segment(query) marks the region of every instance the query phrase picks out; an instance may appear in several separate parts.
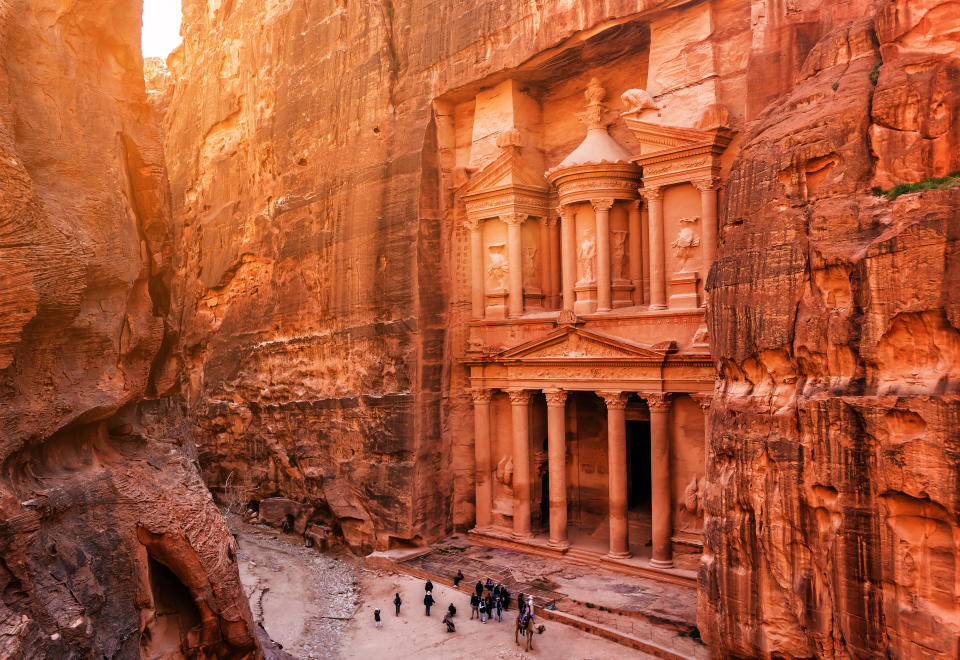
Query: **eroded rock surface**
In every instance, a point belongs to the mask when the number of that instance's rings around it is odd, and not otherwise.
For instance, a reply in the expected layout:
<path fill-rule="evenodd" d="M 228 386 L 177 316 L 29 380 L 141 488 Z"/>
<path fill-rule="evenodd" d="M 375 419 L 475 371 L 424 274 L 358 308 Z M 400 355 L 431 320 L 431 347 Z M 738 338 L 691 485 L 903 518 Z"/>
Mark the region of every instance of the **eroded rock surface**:
<path fill-rule="evenodd" d="M 956 430 L 960 416 L 960 229 L 957 224 L 960 190 L 929 190 L 888 200 L 869 191 L 943 175 L 957 169 L 960 44 L 955 27 L 960 16 L 955 2 L 898 1 L 844 4 L 861 18 L 783 14 L 769 3 L 765 20 L 780 24 L 782 43 L 811 43 L 793 85 L 749 123 L 726 190 L 719 260 L 712 274 L 710 328 L 720 370 L 708 459 L 705 554 L 701 569 L 700 627 L 716 652 L 748 657 L 853 657 L 954 658 L 960 651 L 958 569 L 960 447 Z"/>
<path fill-rule="evenodd" d="M 169 359 L 176 310 L 171 304 L 172 249 L 168 189 L 156 123 L 146 102 L 139 46 L 140 2 L 68 3 L 51 0 L 0 2 L 0 466 L 0 657 L 134 657 L 184 653 L 223 657 L 248 657 L 260 654 L 239 580 L 232 539 L 200 478 L 188 425 L 173 392 L 177 381 Z"/>

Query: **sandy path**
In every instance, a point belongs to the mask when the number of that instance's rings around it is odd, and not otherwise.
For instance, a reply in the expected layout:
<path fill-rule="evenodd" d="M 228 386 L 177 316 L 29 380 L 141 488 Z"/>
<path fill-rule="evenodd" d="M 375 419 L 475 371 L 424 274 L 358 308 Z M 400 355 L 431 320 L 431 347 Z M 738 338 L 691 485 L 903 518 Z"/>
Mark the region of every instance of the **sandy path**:
<path fill-rule="evenodd" d="M 362 602 L 356 617 L 347 630 L 338 657 L 358 660 L 423 659 L 440 658 L 447 660 L 467 658 L 488 660 L 537 657 L 568 660 L 620 660 L 653 657 L 563 625 L 547 621 L 540 621 L 546 628 L 545 633 L 534 637 L 534 650 L 528 654 L 514 644 L 515 609 L 504 614 L 502 623 L 471 621 L 468 596 L 437 584 L 432 594 L 437 601 L 428 619 L 425 615 L 423 605 L 424 581 L 404 575 L 361 570 Z M 441 623 L 442 616 L 451 601 L 458 609 L 455 619 L 457 632 L 449 634 Z M 395 617 L 392 602 L 395 591 L 399 592 L 404 602 L 400 617 Z M 384 629 L 377 631 L 374 626 L 373 611 L 378 607 L 383 615 Z"/>

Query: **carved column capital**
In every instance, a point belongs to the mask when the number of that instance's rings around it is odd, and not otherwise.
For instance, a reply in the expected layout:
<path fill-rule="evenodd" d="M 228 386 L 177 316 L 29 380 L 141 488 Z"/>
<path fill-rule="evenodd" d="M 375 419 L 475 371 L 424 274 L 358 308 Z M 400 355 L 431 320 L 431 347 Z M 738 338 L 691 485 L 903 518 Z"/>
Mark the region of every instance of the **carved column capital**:
<path fill-rule="evenodd" d="M 489 404 L 492 399 L 493 391 L 489 389 L 474 388 L 470 390 L 474 403 Z"/>
<path fill-rule="evenodd" d="M 626 203 L 628 210 L 632 212 L 639 212 L 641 205 L 641 199 L 635 199 L 633 200 L 627 200 Z"/>
<path fill-rule="evenodd" d="M 690 394 L 691 399 L 695 401 L 705 413 L 710 411 L 712 405 L 713 395 L 706 393 L 697 393 L 695 394 Z"/>
<path fill-rule="evenodd" d="M 605 402 L 607 409 L 617 409 L 622 410 L 626 408 L 629 393 L 606 391 L 598 391 L 597 395 L 601 397 Z"/>
<path fill-rule="evenodd" d="M 568 220 L 573 219 L 575 213 L 573 205 L 562 205 L 558 205 L 556 211 L 558 216 L 563 220 Z"/>
<path fill-rule="evenodd" d="M 553 227 L 558 225 L 560 219 L 557 215 L 552 214 L 544 216 L 543 220 L 546 227 Z"/>
<path fill-rule="evenodd" d="M 464 222 L 464 226 L 471 231 L 478 231 L 481 227 L 483 220 L 479 218 L 468 218 Z"/>
<path fill-rule="evenodd" d="M 512 405 L 529 405 L 532 395 L 532 391 L 518 388 L 513 388 L 505 390 L 509 398 Z"/>
<path fill-rule="evenodd" d="M 611 198 L 600 198 L 591 200 L 591 204 L 597 213 L 604 211 L 608 211 L 612 206 L 615 200 Z"/>
<path fill-rule="evenodd" d="M 651 393 L 641 393 L 651 411 L 661 411 L 665 412 L 669 410 L 672 404 L 672 397 L 671 393 L 659 392 L 655 392 Z"/>
<path fill-rule="evenodd" d="M 548 407 L 564 407 L 567 396 L 567 391 L 556 389 L 543 390 Z"/>
<path fill-rule="evenodd" d="M 522 225 L 523 223 L 529 217 L 525 214 L 509 213 L 507 214 L 499 215 L 501 221 L 502 221 L 508 225 Z"/>
<path fill-rule="evenodd" d="M 691 182 L 696 188 L 702 192 L 719 189 L 722 183 L 720 177 L 707 177 L 695 180 Z"/>
<path fill-rule="evenodd" d="M 651 186 L 649 187 L 638 188 L 639 192 L 643 199 L 649 203 L 653 201 L 658 201 L 662 200 L 663 192 L 661 187 L 657 186 Z"/>

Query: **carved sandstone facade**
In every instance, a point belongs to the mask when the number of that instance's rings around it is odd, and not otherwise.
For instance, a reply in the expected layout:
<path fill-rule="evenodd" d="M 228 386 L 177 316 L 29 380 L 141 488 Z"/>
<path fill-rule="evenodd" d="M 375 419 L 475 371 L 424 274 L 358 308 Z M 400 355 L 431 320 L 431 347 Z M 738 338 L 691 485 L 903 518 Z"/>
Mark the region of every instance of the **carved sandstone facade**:
<path fill-rule="evenodd" d="M 711 395 L 714 371 L 705 339 L 703 281 L 715 254 L 720 158 L 731 137 L 722 107 L 709 104 L 701 122 L 722 119 L 707 129 L 669 125 L 670 110 L 642 102 L 647 92 L 633 88 L 622 95 L 629 109 L 618 117 L 605 103 L 607 92 L 597 77 L 585 79 L 586 110 L 575 114 L 583 125 L 545 121 L 540 102 L 511 78 L 474 98 L 474 129 L 504 119 L 493 150 L 461 171 L 466 180 L 456 191 L 469 230 L 471 314 L 464 358 L 474 403 L 474 448 L 476 471 L 476 534 L 566 553 L 572 544 L 596 551 L 594 541 L 603 538 L 602 552 L 611 563 L 658 569 L 674 568 L 674 544 L 681 552 L 681 567 L 692 570 L 701 541 L 702 515 L 684 509 L 685 486 L 703 479 L 704 421 L 694 398 Z M 580 131 L 587 130 L 579 145 L 545 171 L 544 145 L 552 132 Z M 625 129 L 633 149 L 623 146 L 609 132 L 613 122 Z M 510 483 L 493 475 L 505 463 L 512 466 Z M 667 243 L 676 249 L 668 261 Z"/>

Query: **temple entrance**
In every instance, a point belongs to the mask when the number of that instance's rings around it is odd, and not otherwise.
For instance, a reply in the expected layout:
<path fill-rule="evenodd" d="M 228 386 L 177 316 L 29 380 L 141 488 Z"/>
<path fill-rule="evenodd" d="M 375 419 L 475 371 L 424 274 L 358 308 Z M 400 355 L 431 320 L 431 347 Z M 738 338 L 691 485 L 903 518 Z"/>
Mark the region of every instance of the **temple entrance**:
<path fill-rule="evenodd" d="M 650 421 L 635 421 L 627 420 L 627 456 L 628 478 L 628 508 L 649 512 L 651 503 Z"/>

